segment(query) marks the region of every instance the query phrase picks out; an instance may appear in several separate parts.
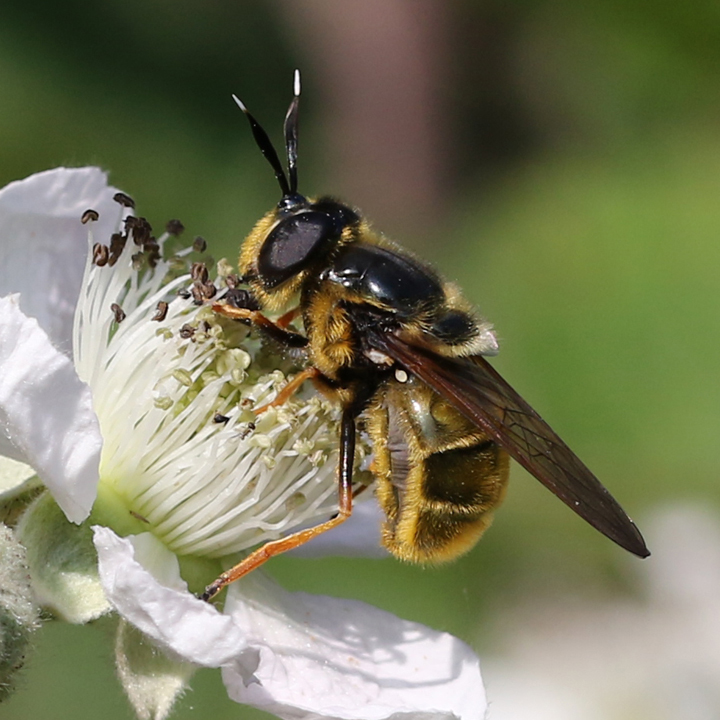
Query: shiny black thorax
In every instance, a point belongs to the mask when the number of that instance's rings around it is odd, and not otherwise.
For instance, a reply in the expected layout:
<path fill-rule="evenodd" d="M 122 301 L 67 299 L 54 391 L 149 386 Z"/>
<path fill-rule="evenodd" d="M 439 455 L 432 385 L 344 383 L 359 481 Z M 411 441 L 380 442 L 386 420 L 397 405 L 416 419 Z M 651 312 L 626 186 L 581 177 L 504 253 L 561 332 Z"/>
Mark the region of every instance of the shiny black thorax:
<path fill-rule="evenodd" d="M 448 302 L 446 285 L 435 271 L 406 251 L 377 235 L 357 211 L 330 197 L 309 200 L 298 194 L 284 198 L 251 234 L 250 249 L 245 256 L 244 277 L 263 308 L 282 310 L 295 300 L 300 308 L 307 340 L 307 352 L 310 362 L 328 379 L 341 385 L 353 384 L 362 377 L 367 385 L 369 373 L 387 371 L 387 363 L 367 346 L 368 331 L 413 333 L 415 340 L 449 348 L 464 346 L 477 335 L 477 325 L 472 315 Z"/>
<path fill-rule="evenodd" d="M 379 311 L 385 311 L 400 320 L 407 320 L 419 312 L 430 309 L 443 301 L 444 292 L 441 284 L 435 273 L 412 258 L 393 249 L 370 243 L 359 241 L 343 247 L 335 254 L 329 265 L 319 276 L 320 282 L 334 283 L 345 289 L 353 299 L 366 302 Z"/>
<path fill-rule="evenodd" d="M 311 202 L 299 195 L 282 199 L 277 211 L 279 219 L 262 243 L 258 253 L 254 280 L 260 283 L 264 291 L 271 292 L 301 276 L 301 306 L 307 306 L 310 296 L 332 288 L 341 289 L 346 309 L 354 305 L 365 306 L 358 310 L 363 318 L 374 315 L 385 322 L 406 322 L 418 316 L 435 316 L 437 334 L 450 341 L 454 335 L 464 335 L 472 326 L 472 320 L 463 314 L 443 312 L 445 294 L 442 281 L 435 271 L 406 252 L 379 239 L 368 231 L 367 225 L 355 210 L 331 198 L 324 198 Z"/>

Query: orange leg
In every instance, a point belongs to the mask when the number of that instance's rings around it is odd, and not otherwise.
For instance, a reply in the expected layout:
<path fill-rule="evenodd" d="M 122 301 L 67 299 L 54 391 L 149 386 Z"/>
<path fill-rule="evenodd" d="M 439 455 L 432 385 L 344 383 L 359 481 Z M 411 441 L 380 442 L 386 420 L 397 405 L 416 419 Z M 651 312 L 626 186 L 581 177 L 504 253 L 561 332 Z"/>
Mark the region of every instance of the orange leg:
<path fill-rule="evenodd" d="M 259 327 L 276 340 L 295 347 L 306 345 L 306 338 L 298 333 L 286 330 L 286 326 L 301 312 L 298 307 L 281 316 L 275 323 L 258 311 L 237 307 L 224 303 L 213 303 L 213 312 L 232 319 L 249 322 Z M 274 400 L 254 410 L 255 414 L 261 414 L 270 408 L 284 404 L 302 385 L 307 379 L 316 379 L 322 375 L 315 367 L 309 367 L 296 375 L 278 394 Z"/>
<path fill-rule="evenodd" d="M 294 319 L 300 315 L 301 311 L 299 306 L 290 310 L 278 318 L 275 322 L 278 328 L 287 329 L 290 324 Z"/>
<path fill-rule="evenodd" d="M 207 601 L 211 599 L 226 586 L 236 581 L 257 568 L 272 557 L 302 545 L 317 536 L 339 525 L 351 516 L 352 508 L 352 492 L 340 494 L 340 506 L 338 514 L 330 520 L 308 529 L 292 534 L 285 538 L 269 542 L 256 550 L 248 556 L 240 563 L 222 574 L 206 588 L 201 598 Z"/>
<path fill-rule="evenodd" d="M 265 332 L 268 336 L 282 344 L 295 348 L 306 347 L 307 339 L 299 333 L 287 330 L 280 322 L 288 313 L 280 318 L 277 324 L 258 311 L 245 308 L 239 308 L 226 303 L 219 302 L 211 304 L 213 311 L 219 315 L 232 319 L 251 323 Z"/>
<path fill-rule="evenodd" d="M 297 547 L 341 524 L 352 515 L 352 477 L 355 448 L 355 418 L 357 413 L 352 408 L 345 408 L 342 415 L 338 487 L 339 499 L 339 511 L 335 517 L 314 527 L 299 531 L 279 540 L 271 541 L 256 550 L 235 566 L 222 574 L 206 588 L 200 599 L 208 601 L 225 587 L 257 568 L 272 557 Z"/>
<path fill-rule="evenodd" d="M 213 311 L 218 314 L 236 320 L 246 320 L 254 322 L 256 316 L 260 316 L 268 322 L 272 322 L 264 317 L 259 311 L 236 307 L 224 302 L 214 302 L 212 306 Z"/>
<path fill-rule="evenodd" d="M 289 382 L 280 391 L 273 400 L 260 407 L 254 409 L 255 414 L 259 415 L 270 408 L 282 405 L 295 394 L 306 380 L 320 377 L 322 373 L 314 367 L 307 367 L 299 373 Z"/>

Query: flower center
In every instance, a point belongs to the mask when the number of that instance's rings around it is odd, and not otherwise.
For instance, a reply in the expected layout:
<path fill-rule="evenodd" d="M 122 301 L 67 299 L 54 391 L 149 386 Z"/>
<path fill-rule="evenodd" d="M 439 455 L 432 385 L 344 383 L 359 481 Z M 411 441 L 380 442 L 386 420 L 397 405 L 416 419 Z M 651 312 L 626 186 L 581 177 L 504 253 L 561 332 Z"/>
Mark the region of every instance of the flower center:
<path fill-rule="evenodd" d="M 92 244 L 75 320 L 74 353 L 78 375 L 90 385 L 104 441 L 100 469 L 99 509 L 117 531 L 152 532 L 177 554 L 217 557 L 237 552 L 282 535 L 299 526 L 327 519 L 337 508 L 336 484 L 338 412 L 308 387 L 285 404 L 256 416 L 252 409 L 272 400 L 295 367 L 267 347 L 255 329 L 218 317 L 204 301 L 233 282 L 227 263 L 220 262 L 218 280 L 210 281 L 205 266 L 196 262 L 187 274 L 173 278 L 173 270 L 186 265 L 191 248 L 164 259 L 164 249 L 177 225 L 156 239 L 148 222 L 123 211 L 119 230 L 107 244 Z"/>

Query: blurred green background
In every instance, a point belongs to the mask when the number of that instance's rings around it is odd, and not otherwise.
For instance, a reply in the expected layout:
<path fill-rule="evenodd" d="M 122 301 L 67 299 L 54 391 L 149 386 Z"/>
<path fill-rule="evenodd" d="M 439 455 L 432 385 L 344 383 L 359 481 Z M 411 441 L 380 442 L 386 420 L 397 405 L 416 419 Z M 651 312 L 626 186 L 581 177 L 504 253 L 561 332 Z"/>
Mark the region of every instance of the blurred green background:
<path fill-rule="evenodd" d="M 215 255 L 233 258 L 246 231 L 278 198 L 277 187 L 230 95 L 235 91 L 278 141 L 294 66 L 303 69 L 300 190 L 334 193 L 361 207 L 380 229 L 434 261 L 495 324 L 503 346 L 495 367 L 538 409 L 641 524 L 657 506 L 693 500 L 715 508 L 720 501 L 718 478 L 720 315 L 720 4 L 710 0 L 612 0 L 485 2 L 429 0 L 367 0 L 357 3 L 310 0 L 42 1 L 4 0 L 0 16 L 0 185 L 56 165 L 100 164 L 156 225 L 178 216 L 191 233 L 206 236 Z M 634 561 L 584 524 L 516 466 L 508 498 L 490 533 L 467 558 L 442 569 L 417 569 L 390 561 L 275 559 L 267 570 L 290 588 L 363 599 L 405 617 L 453 632 L 472 644 L 481 657 L 504 652 L 497 614 L 527 601 L 578 596 L 637 598 L 640 594 Z M 76 628 L 53 623 L 44 626 L 14 697 L 0 708 L 0 718 L 132 718 L 113 673 L 111 644 L 105 628 Z M 173 717 L 256 718 L 267 716 L 227 701 L 217 672 L 201 671 Z M 517 616 L 513 632 L 522 634 L 522 615 Z"/>

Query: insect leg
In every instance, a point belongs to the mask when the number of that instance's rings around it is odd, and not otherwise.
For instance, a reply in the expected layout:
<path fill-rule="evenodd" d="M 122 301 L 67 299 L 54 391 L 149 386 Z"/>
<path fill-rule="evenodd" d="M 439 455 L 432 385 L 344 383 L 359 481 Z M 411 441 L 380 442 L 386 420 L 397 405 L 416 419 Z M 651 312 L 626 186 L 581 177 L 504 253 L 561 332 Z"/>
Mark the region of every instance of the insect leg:
<path fill-rule="evenodd" d="M 340 436 L 340 454 L 338 474 L 339 511 L 333 518 L 316 526 L 294 533 L 284 538 L 267 543 L 253 552 L 237 565 L 221 574 L 214 582 L 207 586 L 200 598 L 207 602 L 228 585 L 254 570 L 272 557 L 297 547 L 325 532 L 334 528 L 349 518 L 352 512 L 352 479 L 355 449 L 356 431 L 355 420 L 358 413 L 356 407 L 351 405 L 343 409 Z"/>
<path fill-rule="evenodd" d="M 277 326 L 283 329 L 287 329 L 294 319 L 298 317 L 301 313 L 301 308 L 298 306 L 288 311 L 278 318 L 275 322 Z"/>
<path fill-rule="evenodd" d="M 321 377 L 322 373 L 314 367 L 308 367 L 300 372 L 289 382 L 280 391 L 273 400 L 253 410 L 257 416 L 270 408 L 282 405 L 299 390 L 303 383 L 309 379 L 315 379 Z"/>
<path fill-rule="evenodd" d="M 307 338 L 299 333 L 293 332 L 274 322 L 257 310 L 238 307 L 225 303 L 213 303 L 212 308 L 215 313 L 231 319 L 248 322 L 260 328 L 267 336 L 288 347 L 295 348 L 304 348 L 307 344 Z"/>
<path fill-rule="evenodd" d="M 371 486 L 371 484 L 367 484 L 363 483 L 364 484 L 359 484 L 357 488 L 353 491 L 353 499 L 357 498 L 357 497 Z"/>

